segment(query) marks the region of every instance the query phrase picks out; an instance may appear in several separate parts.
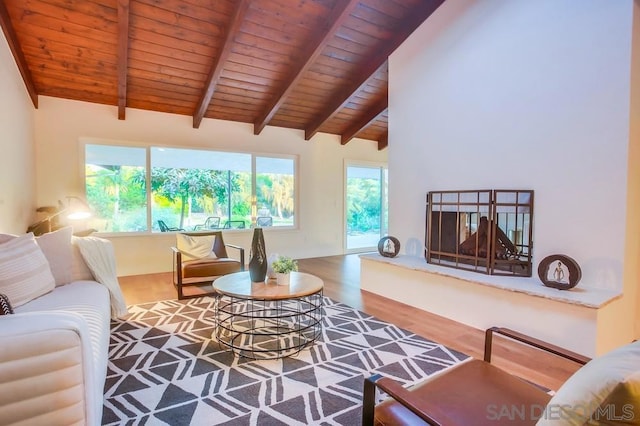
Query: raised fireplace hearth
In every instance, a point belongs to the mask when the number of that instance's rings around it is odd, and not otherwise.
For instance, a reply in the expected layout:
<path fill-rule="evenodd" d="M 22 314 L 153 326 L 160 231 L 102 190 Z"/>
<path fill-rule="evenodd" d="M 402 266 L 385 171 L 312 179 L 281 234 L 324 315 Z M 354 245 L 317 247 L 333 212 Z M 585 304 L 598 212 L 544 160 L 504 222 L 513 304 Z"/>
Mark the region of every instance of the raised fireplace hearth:
<path fill-rule="evenodd" d="M 425 257 L 428 263 L 493 275 L 532 276 L 532 256 L 533 190 L 463 190 L 461 191 L 432 191 L 427 194 L 426 213 Z"/>

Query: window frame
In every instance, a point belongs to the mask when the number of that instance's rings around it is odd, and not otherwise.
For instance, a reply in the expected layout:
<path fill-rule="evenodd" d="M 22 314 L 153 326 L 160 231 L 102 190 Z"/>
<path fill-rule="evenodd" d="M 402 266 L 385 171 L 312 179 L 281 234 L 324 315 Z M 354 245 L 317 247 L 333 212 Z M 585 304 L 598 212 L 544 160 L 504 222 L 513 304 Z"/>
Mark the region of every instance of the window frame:
<path fill-rule="evenodd" d="M 359 160 L 345 159 L 343 165 L 343 212 L 342 216 L 343 224 L 343 251 L 348 254 L 368 252 L 377 249 L 377 245 L 365 247 L 348 248 L 348 235 L 349 222 L 347 217 L 348 209 L 348 169 L 352 167 L 373 169 L 377 169 L 380 173 L 380 206 L 381 210 L 380 225 L 380 239 L 384 236 L 388 235 L 388 217 L 389 213 L 388 192 L 388 186 L 389 170 L 388 163 L 384 162 Z"/>
<path fill-rule="evenodd" d="M 153 192 L 151 186 L 151 154 L 152 148 L 159 148 L 218 152 L 225 153 L 250 155 L 251 159 L 251 225 L 247 228 L 239 229 L 228 228 L 224 232 L 252 232 L 256 225 L 257 174 L 256 169 L 257 158 L 268 158 L 292 160 L 294 185 L 293 192 L 293 225 L 269 226 L 270 231 L 287 231 L 299 229 L 299 198 L 300 190 L 299 167 L 299 155 L 289 154 L 243 151 L 235 151 L 195 146 L 166 145 L 123 141 L 118 141 L 94 138 L 79 138 L 80 159 L 80 175 L 82 187 L 82 192 L 86 199 L 86 145 L 98 145 L 116 147 L 141 148 L 145 149 L 146 206 L 146 221 L 147 229 L 142 231 L 104 232 L 98 231 L 97 234 L 108 237 L 146 235 L 164 235 L 172 232 L 157 232 L 153 230 L 152 203 Z"/>

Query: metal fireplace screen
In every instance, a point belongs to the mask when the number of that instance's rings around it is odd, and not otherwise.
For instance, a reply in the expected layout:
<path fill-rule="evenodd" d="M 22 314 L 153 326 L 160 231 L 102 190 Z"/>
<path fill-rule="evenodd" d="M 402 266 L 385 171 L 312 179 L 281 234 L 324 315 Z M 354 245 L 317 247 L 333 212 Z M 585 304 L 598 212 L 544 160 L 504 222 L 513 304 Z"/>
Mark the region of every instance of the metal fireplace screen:
<path fill-rule="evenodd" d="M 427 194 L 426 216 L 425 257 L 429 263 L 493 275 L 532 276 L 532 248 L 533 190 L 468 190 L 466 191 L 432 191 Z"/>

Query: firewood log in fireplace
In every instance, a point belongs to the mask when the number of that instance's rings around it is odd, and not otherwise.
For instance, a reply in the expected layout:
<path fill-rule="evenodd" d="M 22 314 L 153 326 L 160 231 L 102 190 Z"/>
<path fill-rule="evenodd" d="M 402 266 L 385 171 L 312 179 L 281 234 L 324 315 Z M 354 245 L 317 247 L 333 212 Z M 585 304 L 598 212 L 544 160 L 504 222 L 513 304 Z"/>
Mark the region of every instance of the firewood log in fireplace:
<path fill-rule="evenodd" d="M 489 226 L 493 222 L 488 220 L 486 216 L 482 216 L 477 231 L 472 234 L 464 241 L 460 244 L 458 249 L 460 254 L 482 257 L 486 257 L 489 249 L 488 244 L 489 240 L 488 236 L 489 232 Z M 517 254 L 517 248 L 498 225 L 495 228 L 496 233 L 492 247 L 495 251 L 495 257 L 498 259 L 507 259 Z"/>

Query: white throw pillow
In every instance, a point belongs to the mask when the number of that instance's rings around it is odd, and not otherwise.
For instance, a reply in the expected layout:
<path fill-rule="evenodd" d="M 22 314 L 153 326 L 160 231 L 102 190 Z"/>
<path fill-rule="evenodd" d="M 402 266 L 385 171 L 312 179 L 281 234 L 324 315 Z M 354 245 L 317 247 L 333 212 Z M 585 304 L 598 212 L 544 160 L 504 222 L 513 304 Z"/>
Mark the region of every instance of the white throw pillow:
<path fill-rule="evenodd" d="M 54 277 L 56 286 L 60 286 L 69 283 L 73 280 L 72 269 L 72 248 L 71 243 L 72 231 L 72 227 L 67 227 L 36 237 L 36 241 L 44 254 L 49 264 L 52 273 Z"/>
<path fill-rule="evenodd" d="M 177 247 L 188 258 L 185 260 L 198 259 L 206 257 L 211 257 L 216 258 L 215 253 L 212 252 L 215 241 L 216 235 L 206 235 L 192 236 L 178 233 L 177 235 L 176 233 Z"/>
<path fill-rule="evenodd" d="M 47 260 L 45 256 L 35 240 L 33 233 L 27 233 L 0 245 L 0 293 L 6 294 L 13 307 L 20 306 L 32 300 L 53 290 L 55 286 L 55 281 Z"/>
<path fill-rule="evenodd" d="M 580 426 L 586 425 L 617 424 L 615 420 L 623 424 L 637 424 L 640 419 L 640 368 L 640 340 L 616 349 L 593 359 L 582 367 L 567 380 L 550 400 L 537 425 Z"/>
<path fill-rule="evenodd" d="M 77 245 L 77 241 L 83 237 L 72 236 L 71 240 L 72 244 L 72 281 L 91 281 L 95 279 L 91 270 L 88 266 Z"/>

